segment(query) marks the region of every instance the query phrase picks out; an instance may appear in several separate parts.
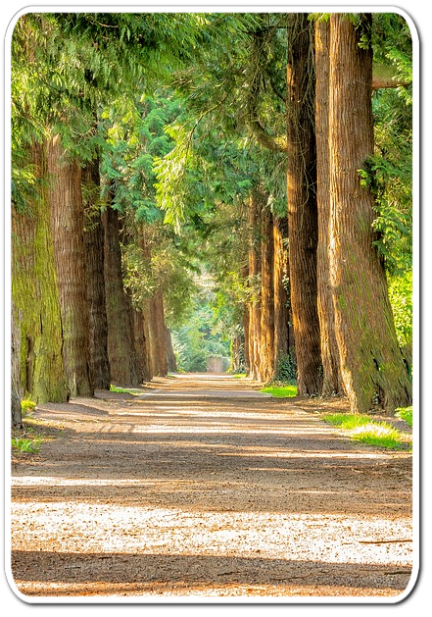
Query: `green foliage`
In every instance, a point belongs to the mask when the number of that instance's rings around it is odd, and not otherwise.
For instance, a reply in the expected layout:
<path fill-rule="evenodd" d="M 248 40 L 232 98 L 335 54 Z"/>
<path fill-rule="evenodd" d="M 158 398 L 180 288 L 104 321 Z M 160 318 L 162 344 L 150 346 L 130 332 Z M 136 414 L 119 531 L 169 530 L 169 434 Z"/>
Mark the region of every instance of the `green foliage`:
<path fill-rule="evenodd" d="M 26 399 L 21 401 L 21 410 L 23 415 L 26 415 L 36 410 L 36 403 L 30 399 Z"/>
<path fill-rule="evenodd" d="M 413 332 L 412 331 L 413 325 L 412 321 L 413 317 L 413 300 L 412 296 L 413 274 L 411 268 L 402 273 L 394 276 L 390 279 L 389 288 L 389 296 L 392 308 L 397 335 L 399 344 L 402 349 L 411 348 Z"/>
<path fill-rule="evenodd" d="M 277 363 L 275 378 L 277 381 L 286 382 L 292 380 L 296 380 L 297 376 L 297 365 L 294 351 L 290 349 L 290 353 L 279 357 Z"/>
<path fill-rule="evenodd" d="M 11 439 L 11 444 L 13 448 L 21 452 L 36 453 L 40 451 L 40 442 L 35 440 L 15 437 Z"/>
<path fill-rule="evenodd" d="M 213 303 L 215 299 L 211 278 L 207 275 L 198 279 L 198 290 L 195 295 L 193 307 L 190 311 L 187 320 L 180 326 L 172 330 L 173 347 L 177 362 L 178 370 L 186 372 L 202 372 L 207 370 L 207 360 L 211 357 L 225 359 L 230 357 L 230 342 L 224 331 L 224 326 L 221 322 Z M 224 368 L 228 369 L 229 360 Z"/>

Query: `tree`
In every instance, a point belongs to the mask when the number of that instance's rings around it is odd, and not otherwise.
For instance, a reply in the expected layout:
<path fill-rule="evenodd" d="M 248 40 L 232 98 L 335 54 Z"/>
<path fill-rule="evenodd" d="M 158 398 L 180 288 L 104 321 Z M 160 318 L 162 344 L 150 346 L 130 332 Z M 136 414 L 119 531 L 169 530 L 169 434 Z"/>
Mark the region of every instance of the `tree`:
<path fill-rule="evenodd" d="M 366 412 L 375 404 L 381 405 L 390 414 L 397 407 L 409 404 L 411 397 L 411 386 L 396 336 L 384 269 L 373 243 L 374 200 L 371 191 L 361 183 L 358 171 L 373 153 L 373 122 L 371 101 L 372 51 L 370 45 L 359 45 L 361 37 L 370 33 L 371 15 L 360 15 L 357 29 L 348 16 L 335 14 L 330 17 L 329 146 L 333 162 L 330 174 L 330 223 L 329 264 L 335 314 L 336 333 L 344 385 L 353 411 Z"/>
<path fill-rule="evenodd" d="M 317 197 L 318 219 L 317 272 L 317 295 L 321 348 L 321 357 L 323 372 L 322 394 L 325 396 L 343 393 L 343 382 L 340 367 L 339 352 L 336 339 L 332 288 L 330 280 L 330 270 L 328 250 L 330 239 L 330 167 L 332 163 L 328 147 L 329 131 L 329 60 L 330 26 L 328 19 L 317 19 L 315 23 L 315 56 L 316 78 L 315 127 L 317 158 Z"/>
<path fill-rule="evenodd" d="M 72 396 L 92 396 L 94 391 L 93 378 L 90 365 L 89 314 L 88 312 L 84 241 L 84 213 L 81 186 L 82 181 L 81 166 L 77 160 L 68 160 L 68 156 L 60 140 L 60 136 L 56 135 L 50 140 L 48 148 L 48 174 L 50 179 L 49 192 L 51 229 L 53 237 L 55 262 L 61 309 L 65 367 L 69 390 Z"/>
<path fill-rule="evenodd" d="M 314 126 L 315 93 L 312 50 L 313 46 L 313 25 L 308 19 L 308 15 L 292 13 L 287 17 L 288 39 L 287 82 L 287 182 L 288 208 L 289 260 L 293 325 L 296 347 L 298 373 L 297 386 L 299 395 L 321 394 L 322 380 L 320 374 L 321 361 L 320 346 L 320 331 L 317 307 L 317 260 L 318 225 L 316 195 L 316 156 Z"/>
<path fill-rule="evenodd" d="M 101 389 L 110 390 L 111 378 L 108 351 L 108 326 L 106 306 L 106 296 L 104 272 L 104 228 L 101 215 L 101 199 L 100 166 L 99 156 L 96 156 L 92 161 L 88 162 L 82 172 L 83 178 L 82 188 L 83 194 L 85 219 L 84 236 L 86 282 L 89 311 L 90 359 L 90 369 L 93 376 L 95 389 Z"/>

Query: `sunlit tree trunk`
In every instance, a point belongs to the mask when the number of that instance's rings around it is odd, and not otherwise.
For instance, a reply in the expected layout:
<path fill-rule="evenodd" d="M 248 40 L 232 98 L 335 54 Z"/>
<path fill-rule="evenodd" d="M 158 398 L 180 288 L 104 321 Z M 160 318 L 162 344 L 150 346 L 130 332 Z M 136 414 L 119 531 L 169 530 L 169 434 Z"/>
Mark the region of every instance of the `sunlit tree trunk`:
<path fill-rule="evenodd" d="M 249 203 L 249 250 L 248 254 L 249 276 L 250 299 L 249 304 L 249 347 L 250 369 L 249 373 L 253 380 L 260 380 L 260 349 L 261 327 L 261 300 L 260 295 L 261 287 L 260 280 L 261 276 L 260 241 L 260 232 L 261 210 L 263 206 L 262 195 L 256 187 L 252 192 Z"/>
<path fill-rule="evenodd" d="M 317 283 L 316 256 L 318 236 L 318 223 L 315 187 L 316 183 L 316 156 L 314 128 L 313 24 L 309 22 L 307 14 L 292 13 L 288 17 L 287 23 L 288 45 L 287 70 L 287 184 L 288 206 L 289 258 L 292 309 L 298 371 L 297 386 L 299 395 L 319 394 L 321 390 L 321 376 L 320 333 L 317 306 Z"/>
<path fill-rule="evenodd" d="M 89 311 L 90 361 L 95 388 L 109 390 L 111 381 L 108 351 L 108 324 L 106 308 L 106 299 L 104 269 L 104 230 L 99 203 L 100 195 L 99 159 L 95 159 L 83 169 L 83 193 L 86 213 L 85 224 L 84 241 L 86 260 L 87 290 L 87 296 Z"/>
<path fill-rule="evenodd" d="M 64 347 L 63 351 L 67 381 L 71 396 L 92 396 L 94 390 L 90 366 L 89 319 L 87 301 L 85 255 L 83 238 L 84 226 L 84 213 L 81 186 L 81 167 L 77 161 L 68 160 L 58 134 L 50 140 L 48 152 L 48 166 L 50 193 L 51 225 L 62 319 Z"/>
<path fill-rule="evenodd" d="M 356 29 L 350 19 L 335 13 L 331 18 L 329 112 L 329 142 L 332 159 L 330 178 L 330 204 L 331 208 L 329 253 L 331 282 L 333 290 L 336 332 L 344 384 L 353 412 L 365 412 L 378 403 L 389 413 L 394 413 L 395 407 L 408 405 L 411 400 L 411 386 L 398 344 L 389 300 L 385 273 L 374 246 L 372 229 L 374 199 L 368 188 L 361 185 L 358 171 L 373 152 L 373 122 L 371 102 L 372 50 L 359 46 L 362 27 Z M 363 32 L 369 32 L 371 20 L 370 15 L 363 15 Z"/>
<path fill-rule="evenodd" d="M 50 213 L 47 180 L 46 146 L 34 143 L 29 152 L 36 180 L 36 190 L 32 200 L 28 202 L 28 212 L 19 214 L 14 207 L 12 213 L 12 300 L 15 311 L 15 319 L 19 314 L 20 385 L 22 390 L 29 392 L 35 402 L 65 402 L 69 395 L 65 374 L 63 355 L 62 324 L 50 222 Z"/>
<path fill-rule="evenodd" d="M 274 376 L 274 329 L 275 325 L 274 312 L 274 270 L 273 266 L 274 256 L 273 233 L 273 218 L 269 207 L 263 207 L 261 211 L 261 299 L 260 332 L 260 377 L 262 381 L 266 382 L 271 380 Z"/>
<path fill-rule="evenodd" d="M 166 351 L 166 339 L 162 291 L 159 288 L 150 299 L 148 305 L 149 324 L 150 336 L 151 363 L 154 376 L 166 376 L 168 371 Z"/>
<path fill-rule="evenodd" d="M 323 370 L 323 379 L 322 392 L 324 396 L 343 393 L 343 386 L 340 368 L 339 352 L 336 339 L 332 289 L 330 279 L 328 250 L 330 238 L 329 233 L 330 211 L 330 174 L 328 108 L 329 90 L 329 59 L 330 25 L 328 21 L 317 21 L 315 25 L 316 94 L 315 118 L 317 153 L 317 189 L 318 223 L 317 273 L 318 293 L 318 311 L 320 327 L 321 345 L 321 354 Z"/>

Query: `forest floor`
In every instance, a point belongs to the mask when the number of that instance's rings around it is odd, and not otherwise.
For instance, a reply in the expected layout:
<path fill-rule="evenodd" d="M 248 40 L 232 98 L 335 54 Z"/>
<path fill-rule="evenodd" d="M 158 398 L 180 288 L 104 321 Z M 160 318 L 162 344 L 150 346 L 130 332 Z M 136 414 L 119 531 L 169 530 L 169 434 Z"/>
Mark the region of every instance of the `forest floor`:
<path fill-rule="evenodd" d="M 374 597 L 400 596 L 409 584 L 413 555 L 412 509 L 412 455 L 407 452 L 391 452 L 350 441 L 320 419 L 324 411 L 347 411 L 345 401 L 313 399 L 273 399 L 257 391 L 257 384 L 219 375 L 181 375 L 157 380 L 138 394 L 98 392 L 94 399 L 75 399 L 66 404 L 44 404 L 33 413 L 41 430 L 52 437 L 37 454 L 12 454 L 12 572 L 16 588 L 26 596 L 59 597 L 84 596 L 117 597 L 134 596 L 137 601 L 153 601 L 155 596 L 203 598 L 222 597 L 278 598 L 351 596 Z"/>

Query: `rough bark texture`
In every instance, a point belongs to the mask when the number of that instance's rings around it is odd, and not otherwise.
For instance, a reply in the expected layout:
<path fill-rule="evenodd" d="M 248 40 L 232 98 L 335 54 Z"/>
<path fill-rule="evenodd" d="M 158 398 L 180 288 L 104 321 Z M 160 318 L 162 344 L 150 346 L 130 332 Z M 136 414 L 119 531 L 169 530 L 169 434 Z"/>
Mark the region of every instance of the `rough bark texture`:
<path fill-rule="evenodd" d="M 260 290 L 260 278 L 261 274 L 260 255 L 260 241 L 259 226 L 261 218 L 261 209 L 263 205 L 260 192 L 255 188 L 251 195 L 249 203 L 249 229 L 250 233 L 249 242 L 248 264 L 249 268 L 249 285 L 251 297 L 249 304 L 249 359 L 250 363 L 249 368 L 249 375 L 256 380 L 260 379 L 259 369 L 260 349 L 260 317 L 261 313 Z"/>
<path fill-rule="evenodd" d="M 276 372 L 279 359 L 288 355 L 289 347 L 289 313 L 288 306 L 289 300 L 286 286 L 288 274 L 288 252 L 283 240 L 287 238 L 288 233 L 287 222 L 287 218 L 281 219 L 275 217 L 273 222 L 274 264 L 273 272 L 274 286 L 274 366 Z"/>
<path fill-rule="evenodd" d="M 331 15 L 329 133 L 332 163 L 330 178 L 331 200 L 330 243 L 330 268 L 336 322 L 336 332 L 344 384 L 353 411 L 365 412 L 378 403 L 389 413 L 393 413 L 395 407 L 408 405 L 411 400 L 411 386 L 398 345 L 388 294 L 385 273 L 372 244 L 373 198 L 368 189 L 360 184 L 358 171 L 373 152 L 373 123 L 371 103 L 372 51 L 358 47 L 360 33 L 344 15 Z M 366 30 L 370 24 L 370 16 L 365 15 L 364 23 Z"/>
<path fill-rule="evenodd" d="M 250 305 L 245 303 L 243 313 L 243 321 L 244 343 L 244 370 L 248 375 L 250 372 L 250 361 L 251 363 L 249 346 L 250 344 L 249 336 L 250 324 Z M 246 284 L 249 274 L 249 266 L 245 265 L 242 270 L 243 280 Z"/>
<path fill-rule="evenodd" d="M 13 207 L 12 212 L 12 299 L 15 309 L 20 312 L 20 383 L 23 390 L 29 392 L 34 402 L 65 402 L 69 397 L 63 358 L 62 323 L 56 276 L 52 238 L 50 226 L 49 198 L 47 188 L 47 171 L 46 148 L 42 145 L 33 144 L 30 154 L 37 183 L 37 190 L 32 201 L 28 203 L 29 213 L 19 214 Z"/>
<path fill-rule="evenodd" d="M 315 111 L 315 127 L 317 155 L 317 191 L 318 225 L 317 272 L 318 300 L 318 312 L 320 329 L 323 376 L 322 394 L 326 396 L 343 394 L 343 382 L 340 367 L 339 353 L 336 338 L 333 299 L 330 277 L 328 249 L 329 245 L 330 199 L 330 163 L 328 137 L 329 133 L 328 114 L 329 82 L 329 60 L 330 26 L 329 21 L 321 22 L 317 21 L 315 25 L 316 96 Z"/>
<path fill-rule="evenodd" d="M 317 302 L 316 254 L 318 237 L 318 224 L 315 188 L 316 182 L 316 158 L 314 128 L 314 83 L 313 60 L 313 24 L 308 21 L 307 14 L 293 14 L 288 15 L 287 27 L 288 31 L 287 92 L 287 138 L 288 144 L 287 167 L 288 217 L 289 241 L 289 260 L 294 333 L 295 337 L 298 373 L 297 386 L 299 395 L 319 394 L 321 390 L 321 371 L 320 338 Z"/>
<path fill-rule="evenodd" d="M 166 342 L 166 349 L 167 367 L 168 371 L 173 372 L 177 372 L 177 365 L 173 347 L 172 342 L 171 333 L 167 326 L 165 326 Z"/>
<path fill-rule="evenodd" d="M 274 376 L 275 371 L 274 360 L 274 281 L 273 262 L 274 256 L 273 233 L 273 218 L 269 207 L 264 207 L 261 213 L 261 299 L 260 332 L 260 367 L 259 371 L 261 380 L 265 382 L 270 381 Z"/>
<path fill-rule="evenodd" d="M 126 386 L 139 386 L 139 379 L 136 368 L 135 353 L 129 307 L 123 285 L 121 259 L 121 249 L 119 239 L 119 223 L 117 211 L 112 208 L 108 207 L 103 216 L 103 221 L 105 233 L 105 275 L 106 305 L 108 321 L 108 349 L 112 383 L 117 385 Z"/>
<path fill-rule="evenodd" d="M 158 376 L 166 376 L 168 372 L 167 356 L 166 351 L 166 339 L 164 315 L 163 297 L 162 290 L 158 289 L 150 301 L 150 312 L 152 328 L 151 329 L 151 344 L 153 359 L 154 374 Z"/>
<path fill-rule="evenodd" d="M 86 261 L 87 294 L 89 317 L 90 351 L 90 363 L 95 389 L 109 389 L 111 380 L 108 352 L 108 324 L 106 308 L 106 299 L 104 269 L 104 230 L 100 209 L 97 204 L 100 194 L 99 160 L 97 159 L 86 166 L 83 171 L 83 190 L 85 199 L 86 225 L 84 236 L 84 241 Z"/>
<path fill-rule="evenodd" d="M 91 377 L 90 360 L 89 320 L 87 304 L 85 257 L 83 237 L 84 225 L 84 214 L 81 187 L 81 168 L 78 162 L 67 160 L 65 151 L 58 135 L 50 140 L 48 152 L 48 168 L 50 184 L 50 199 L 51 227 L 53 238 L 55 259 L 63 328 L 64 358 L 67 381 L 71 396 L 93 396 L 94 389 Z"/>
<path fill-rule="evenodd" d="M 23 394 L 23 389 L 21 385 L 20 372 L 20 340 L 21 336 L 20 329 L 20 324 L 22 317 L 19 313 L 12 304 L 11 317 L 11 421 L 13 427 L 22 427 L 21 401 Z"/>

